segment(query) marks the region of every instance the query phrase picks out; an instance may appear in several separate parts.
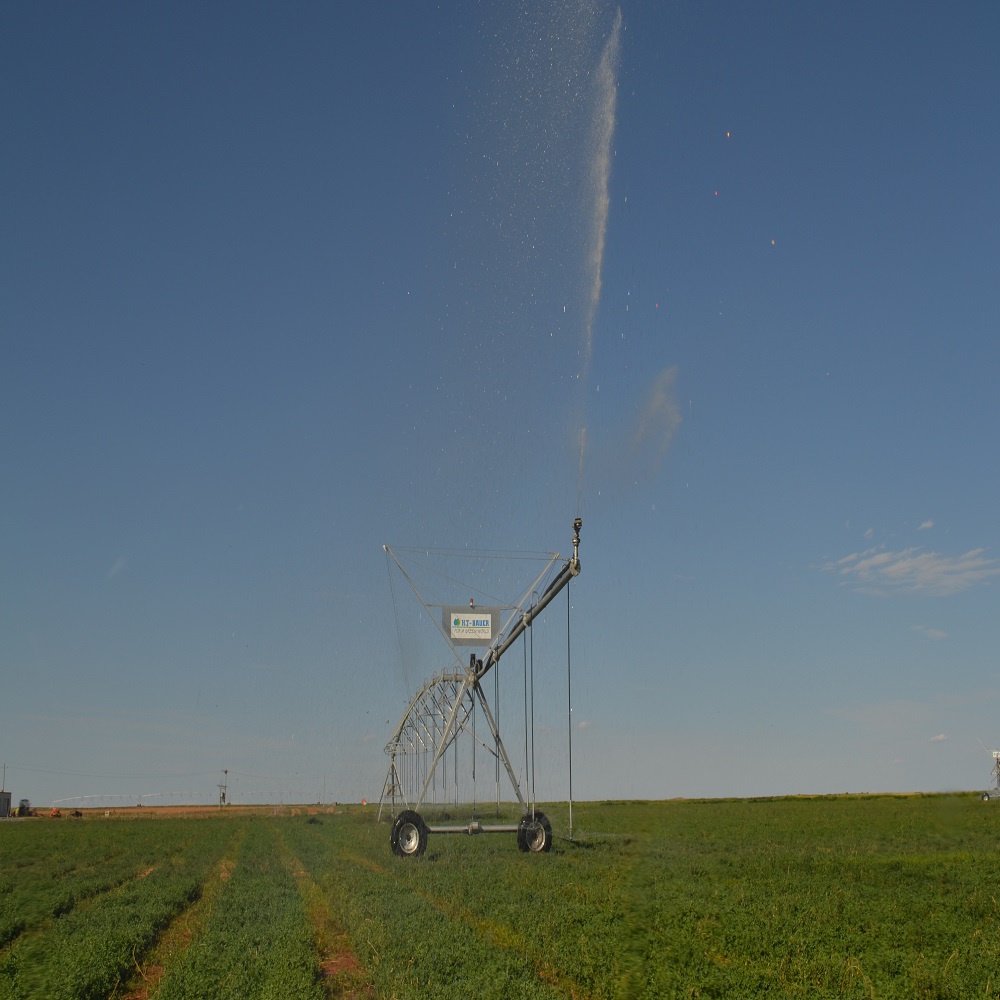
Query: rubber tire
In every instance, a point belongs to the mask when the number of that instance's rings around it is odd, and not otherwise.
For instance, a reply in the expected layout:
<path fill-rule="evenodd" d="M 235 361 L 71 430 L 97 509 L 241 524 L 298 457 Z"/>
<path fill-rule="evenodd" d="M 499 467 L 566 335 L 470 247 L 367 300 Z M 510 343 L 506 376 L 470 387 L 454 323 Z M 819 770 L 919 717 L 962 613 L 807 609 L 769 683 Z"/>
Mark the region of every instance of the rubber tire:
<path fill-rule="evenodd" d="M 400 857 L 413 857 L 421 855 L 425 852 L 428 838 L 428 830 L 419 814 L 412 810 L 404 810 L 395 819 L 392 827 L 391 838 L 392 853 Z"/>
<path fill-rule="evenodd" d="M 533 819 L 531 813 L 527 813 L 520 819 L 517 835 L 518 849 L 523 852 L 541 853 L 550 851 L 552 844 L 552 830 L 551 825 L 544 813 L 536 810 Z"/>
<path fill-rule="evenodd" d="M 990 800 L 990 796 L 989 792 L 984 792 L 981 797 L 981 798 L 983 802 L 987 802 Z"/>

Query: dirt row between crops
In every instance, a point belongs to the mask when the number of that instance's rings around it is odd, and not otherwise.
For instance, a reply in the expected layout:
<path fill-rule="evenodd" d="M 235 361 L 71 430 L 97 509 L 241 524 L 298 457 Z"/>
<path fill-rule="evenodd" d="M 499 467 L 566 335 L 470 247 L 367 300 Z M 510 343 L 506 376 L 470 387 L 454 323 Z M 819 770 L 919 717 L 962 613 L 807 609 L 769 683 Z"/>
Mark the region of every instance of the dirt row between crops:
<path fill-rule="evenodd" d="M 322 989 L 328 1000 L 376 1000 L 376 993 L 366 979 L 363 968 L 351 949 L 347 933 L 336 922 L 317 885 L 282 841 L 286 864 L 297 885 L 313 928 Z M 148 1000 L 155 995 L 168 967 L 179 962 L 206 925 L 217 897 L 234 871 L 242 835 L 237 835 L 226 856 L 217 864 L 214 874 L 203 886 L 199 898 L 173 919 L 160 935 L 151 952 L 142 963 L 136 962 L 135 971 L 120 993 L 113 994 L 111 1000 Z"/>
<path fill-rule="evenodd" d="M 496 947 L 526 956 L 534 964 L 536 976 L 543 982 L 568 996 L 573 1000 L 587 1000 L 588 994 L 574 981 L 537 954 L 525 937 L 510 926 L 485 919 L 463 907 L 455 899 L 445 899 L 422 890 L 416 889 L 416 893 L 428 903 L 451 920 L 463 922 Z M 369 859 L 356 854 L 345 854 L 346 860 L 399 882 L 393 873 Z"/>
<path fill-rule="evenodd" d="M 233 871 L 242 834 L 235 837 L 229 854 L 218 862 L 212 877 L 205 882 L 197 899 L 174 918 L 162 932 L 152 950 L 143 962 L 136 961 L 135 972 L 124 985 L 120 1000 L 148 1000 L 157 990 L 168 965 L 179 961 L 205 924 L 210 914 L 216 897 Z M 114 993 L 111 1000 L 118 1000 L 118 994 Z"/>
<path fill-rule="evenodd" d="M 372 986 L 367 982 L 364 969 L 351 948 L 348 935 L 335 919 L 320 889 L 294 856 L 289 856 L 289 868 L 305 904 L 309 918 L 313 926 L 324 991 L 328 997 L 343 1000 L 375 1000 L 376 994 Z"/>

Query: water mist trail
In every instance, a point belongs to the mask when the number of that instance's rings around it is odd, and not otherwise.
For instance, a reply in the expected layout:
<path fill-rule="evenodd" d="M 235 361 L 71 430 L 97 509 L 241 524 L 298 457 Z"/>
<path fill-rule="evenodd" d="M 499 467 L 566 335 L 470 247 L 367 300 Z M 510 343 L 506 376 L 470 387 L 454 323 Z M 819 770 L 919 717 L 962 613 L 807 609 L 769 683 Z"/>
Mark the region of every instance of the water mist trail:
<path fill-rule="evenodd" d="M 589 181 L 592 212 L 587 261 L 587 273 L 589 293 L 585 314 L 583 356 L 581 379 L 586 387 L 593 348 L 593 327 L 601 294 L 603 258 L 610 200 L 609 189 L 612 143 L 615 121 L 617 89 L 617 77 L 622 19 L 621 9 L 618 7 L 611 32 L 605 44 L 598 67 L 595 110 L 592 129 L 592 157 Z M 578 491 L 578 514 L 582 490 L 583 468 L 586 441 L 586 413 L 584 419 L 580 437 L 580 457 Z"/>

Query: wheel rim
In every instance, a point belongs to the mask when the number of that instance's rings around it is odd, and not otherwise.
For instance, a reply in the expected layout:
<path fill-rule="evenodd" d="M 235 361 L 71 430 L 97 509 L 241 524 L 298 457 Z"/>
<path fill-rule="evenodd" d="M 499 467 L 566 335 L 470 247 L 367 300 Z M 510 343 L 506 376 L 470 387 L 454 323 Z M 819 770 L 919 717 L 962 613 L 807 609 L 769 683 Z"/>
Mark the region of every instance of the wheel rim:
<path fill-rule="evenodd" d="M 412 822 L 408 822 L 401 825 L 398 835 L 398 842 L 400 850 L 407 855 L 414 854 L 418 849 L 420 837 L 418 828 Z"/>
<path fill-rule="evenodd" d="M 545 841 L 545 831 L 541 823 L 533 821 L 525 828 L 525 842 L 529 850 L 533 852 L 540 852 L 544 849 Z"/>

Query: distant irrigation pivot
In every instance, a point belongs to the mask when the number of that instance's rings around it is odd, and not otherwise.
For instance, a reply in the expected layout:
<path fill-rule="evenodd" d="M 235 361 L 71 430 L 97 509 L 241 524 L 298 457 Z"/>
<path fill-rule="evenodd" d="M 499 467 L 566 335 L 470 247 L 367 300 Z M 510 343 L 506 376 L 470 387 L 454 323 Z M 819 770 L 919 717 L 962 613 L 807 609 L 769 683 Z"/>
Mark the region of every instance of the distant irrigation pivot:
<path fill-rule="evenodd" d="M 132 794 L 126 793 L 86 794 L 66 797 L 52 800 L 52 807 L 59 807 L 72 805 L 83 808 L 120 808 L 132 806 L 188 804 L 199 801 L 199 793 L 177 792 L 157 792 L 153 793 Z"/>
<path fill-rule="evenodd" d="M 529 630 L 536 619 L 580 572 L 579 548 L 582 520 L 578 516 L 573 523 L 572 554 L 545 585 L 561 556 L 554 552 L 519 600 L 510 607 L 480 607 L 471 599 L 469 607 L 433 605 L 424 600 L 407 570 L 387 545 L 385 550 L 451 648 L 455 665 L 426 680 L 414 694 L 385 747 L 389 766 L 379 806 L 378 819 L 387 805 L 392 815 L 391 848 L 398 857 L 418 856 L 425 851 L 429 833 L 515 833 L 520 851 L 547 852 L 552 845 L 552 824 L 534 805 L 534 679 L 533 646 Z M 515 643 L 524 638 L 524 681 L 525 793 L 500 733 L 499 684 L 495 671 L 492 708 L 483 681 Z M 480 749 L 493 760 L 499 816 L 501 770 L 506 774 L 522 815 L 517 822 L 481 823 L 476 817 L 476 755 Z M 456 808 L 463 805 L 460 784 L 471 794 L 473 818 L 466 824 L 427 822 L 421 812 L 426 805 Z M 480 658 L 474 651 L 464 660 L 465 646 L 486 650 Z M 567 600 L 567 656 L 569 627 Z M 471 775 L 464 770 L 471 759 Z"/>
<path fill-rule="evenodd" d="M 984 749 L 991 754 L 993 761 L 990 777 L 991 783 L 991 787 L 986 790 L 982 794 L 982 801 L 987 802 L 993 799 L 1000 800 L 1000 749 L 987 748 L 981 740 L 977 740 Z"/>

